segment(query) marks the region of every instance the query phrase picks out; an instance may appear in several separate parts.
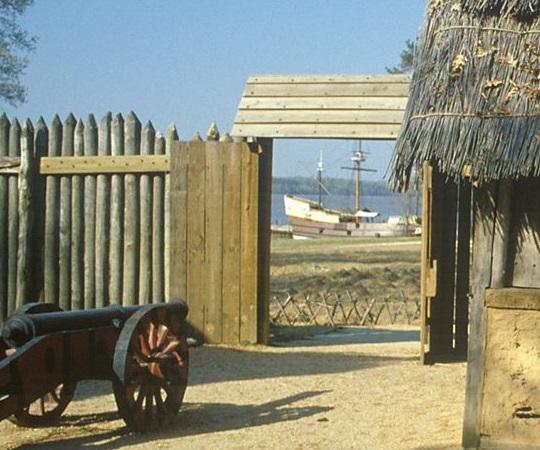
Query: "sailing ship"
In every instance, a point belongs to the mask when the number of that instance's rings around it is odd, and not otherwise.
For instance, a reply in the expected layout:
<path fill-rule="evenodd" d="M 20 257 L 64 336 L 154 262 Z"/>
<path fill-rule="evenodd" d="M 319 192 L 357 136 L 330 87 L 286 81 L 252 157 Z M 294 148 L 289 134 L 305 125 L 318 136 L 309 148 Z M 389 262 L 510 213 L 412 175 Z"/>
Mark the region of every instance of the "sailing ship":
<path fill-rule="evenodd" d="M 352 167 L 343 167 L 342 169 L 353 170 L 355 180 L 355 204 L 354 213 L 335 209 L 324 208 L 322 201 L 323 190 L 327 192 L 324 186 L 322 176 L 324 169 L 321 155 L 317 167 L 318 201 L 311 200 L 287 194 L 284 197 L 285 212 L 292 230 L 293 238 L 298 239 L 303 239 L 327 237 L 386 237 L 409 236 L 421 233 L 418 216 L 391 216 L 385 221 L 378 220 L 380 213 L 361 207 L 361 187 L 360 176 L 361 172 L 375 172 L 375 170 L 362 167 L 366 153 L 362 151 L 361 141 L 358 148 L 351 157 Z"/>

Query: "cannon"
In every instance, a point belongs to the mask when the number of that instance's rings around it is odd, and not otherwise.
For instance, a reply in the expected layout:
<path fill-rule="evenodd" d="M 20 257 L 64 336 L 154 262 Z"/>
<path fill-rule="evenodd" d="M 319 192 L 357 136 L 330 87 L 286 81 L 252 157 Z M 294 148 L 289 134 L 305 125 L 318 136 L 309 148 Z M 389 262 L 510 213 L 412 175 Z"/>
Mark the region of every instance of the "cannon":
<path fill-rule="evenodd" d="M 127 307 L 112 305 L 106 308 L 65 312 L 53 304 L 41 303 L 29 303 L 20 308 L 5 322 L 0 341 L 0 420 L 8 418 L 22 426 L 47 426 L 56 423 L 73 397 L 77 383 L 82 380 L 92 379 L 112 381 L 114 395 L 120 416 L 131 430 L 139 432 L 154 430 L 167 425 L 174 419 L 182 403 L 188 379 L 189 355 L 186 337 L 188 307 L 182 300 L 162 304 Z"/>

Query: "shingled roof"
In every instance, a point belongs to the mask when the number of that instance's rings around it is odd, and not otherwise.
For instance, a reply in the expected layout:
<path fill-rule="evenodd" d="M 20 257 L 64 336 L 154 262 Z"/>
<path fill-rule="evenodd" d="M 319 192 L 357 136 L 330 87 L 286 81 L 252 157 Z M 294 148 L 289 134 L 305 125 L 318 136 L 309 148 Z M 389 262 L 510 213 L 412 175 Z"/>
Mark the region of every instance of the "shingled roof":
<path fill-rule="evenodd" d="M 436 164 L 442 172 L 453 178 L 460 178 L 465 166 L 470 166 L 473 179 L 480 182 L 508 177 L 540 176 L 540 0 L 428 0 L 424 29 L 417 44 L 411 88 L 403 125 L 399 134 L 391 164 L 391 184 L 396 188 L 404 188 L 408 185 L 412 169 L 426 161 Z"/>

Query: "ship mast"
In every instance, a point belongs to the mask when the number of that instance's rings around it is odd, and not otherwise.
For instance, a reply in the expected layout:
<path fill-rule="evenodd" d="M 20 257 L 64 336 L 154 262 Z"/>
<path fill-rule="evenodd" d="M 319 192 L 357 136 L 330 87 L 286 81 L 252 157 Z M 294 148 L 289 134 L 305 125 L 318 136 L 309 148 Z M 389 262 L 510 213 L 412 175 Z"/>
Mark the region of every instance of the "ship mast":
<path fill-rule="evenodd" d="M 361 187 L 360 172 L 378 172 L 374 169 L 369 169 L 361 167 L 361 163 L 365 161 L 365 154 L 368 154 L 362 150 L 362 141 L 358 141 L 358 147 L 357 151 L 354 151 L 352 155 L 351 160 L 353 164 L 353 167 L 342 167 L 342 169 L 355 171 L 355 212 L 360 211 L 361 207 Z"/>
<path fill-rule="evenodd" d="M 317 164 L 317 171 L 318 193 L 318 201 L 319 207 L 322 207 L 322 193 L 323 187 L 322 178 L 322 174 L 324 170 L 323 164 L 322 153 L 322 149 L 320 152 L 320 156 L 319 161 Z"/>

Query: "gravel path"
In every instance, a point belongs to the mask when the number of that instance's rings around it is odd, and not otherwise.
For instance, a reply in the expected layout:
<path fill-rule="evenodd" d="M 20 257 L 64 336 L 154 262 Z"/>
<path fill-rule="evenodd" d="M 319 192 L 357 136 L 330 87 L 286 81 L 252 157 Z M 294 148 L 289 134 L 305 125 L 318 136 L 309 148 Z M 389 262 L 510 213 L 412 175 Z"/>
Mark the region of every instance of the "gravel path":
<path fill-rule="evenodd" d="M 418 330 L 411 328 L 365 329 L 346 328 L 329 333 L 318 333 L 302 340 L 284 341 L 274 347 L 218 347 L 208 346 L 192 349 L 190 382 L 183 407 L 174 425 L 165 431 L 146 435 L 129 434 L 116 415 L 116 408 L 108 383 L 87 382 L 79 390 L 78 399 L 69 406 L 59 427 L 35 430 L 18 428 L 7 421 L 0 423 L 0 448 L 73 449 L 271 449 L 425 449 L 439 450 L 459 448 L 464 400 L 465 364 L 422 366 L 418 363 Z"/>

